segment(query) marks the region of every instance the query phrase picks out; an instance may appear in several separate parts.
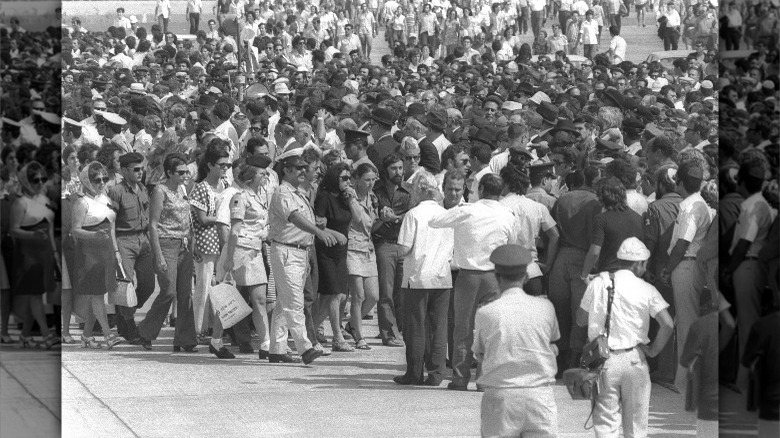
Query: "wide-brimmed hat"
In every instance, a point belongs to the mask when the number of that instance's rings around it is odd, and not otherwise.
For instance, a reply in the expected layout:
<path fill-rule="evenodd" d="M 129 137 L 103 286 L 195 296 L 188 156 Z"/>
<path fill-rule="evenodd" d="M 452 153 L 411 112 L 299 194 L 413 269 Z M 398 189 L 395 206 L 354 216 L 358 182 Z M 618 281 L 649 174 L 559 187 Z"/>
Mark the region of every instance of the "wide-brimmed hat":
<path fill-rule="evenodd" d="M 623 109 L 624 105 L 624 98 L 622 94 L 619 90 L 610 87 L 604 90 L 603 93 L 604 100 L 609 104 L 610 103 L 615 104 L 609 106 L 614 106 Z"/>
<path fill-rule="evenodd" d="M 435 110 L 427 113 L 426 118 L 427 126 L 436 131 L 442 131 L 446 128 L 447 116 L 446 112 L 439 110 Z"/>
<path fill-rule="evenodd" d="M 369 118 L 383 125 L 387 126 L 391 126 L 395 124 L 396 120 L 396 116 L 395 112 L 390 109 L 381 107 L 374 108 L 369 116 Z"/>
<path fill-rule="evenodd" d="M 548 123 L 554 125 L 557 123 L 558 117 L 558 108 L 551 103 L 543 101 L 536 109 L 537 113 L 542 116 L 543 120 Z"/>

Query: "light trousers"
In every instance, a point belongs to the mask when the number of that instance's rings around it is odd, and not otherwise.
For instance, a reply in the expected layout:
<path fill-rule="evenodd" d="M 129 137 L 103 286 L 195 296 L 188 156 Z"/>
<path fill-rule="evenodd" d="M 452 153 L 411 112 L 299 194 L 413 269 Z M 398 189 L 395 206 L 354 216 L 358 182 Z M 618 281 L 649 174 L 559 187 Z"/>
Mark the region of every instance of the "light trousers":
<path fill-rule="evenodd" d="M 194 262 L 195 280 L 195 285 L 192 299 L 196 333 L 203 333 L 207 331 L 209 327 L 210 315 L 208 311 L 208 291 L 211 286 L 214 275 L 214 268 L 220 255 L 214 254 L 202 254 L 200 262 Z"/>
<path fill-rule="evenodd" d="M 558 414 L 552 385 L 531 388 L 486 388 L 481 403 L 481 436 L 486 437 L 558 437 Z"/>
<path fill-rule="evenodd" d="M 635 348 L 627 352 L 612 352 L 605 364 L 601 380 L 600 392 L 597 398 L 593 416 L 594 429 L 597 437 L 618 437 L 622 428 L 624 438 L 646 437 L 647 435 L 651 389 L 651 383 L 649 375 L 649 368 L 644 353 Z"/>
<path fill-rule="evenodd" d="M 304 307 L 304 287 L 309 268 L 309 255 L 307 250 L 272 243 L 270 252 L 271 266 L 275 277 L 277 293 L 277 304 L 273 311 L 270 333 L 271 340 L 270 353 L 275 354 L 285 354 L 287 350 L 287 342 L 288 330 L 292 334 L 298 353 L 302 354 L 312 348 L 312 344 L 306 334 Z"/>

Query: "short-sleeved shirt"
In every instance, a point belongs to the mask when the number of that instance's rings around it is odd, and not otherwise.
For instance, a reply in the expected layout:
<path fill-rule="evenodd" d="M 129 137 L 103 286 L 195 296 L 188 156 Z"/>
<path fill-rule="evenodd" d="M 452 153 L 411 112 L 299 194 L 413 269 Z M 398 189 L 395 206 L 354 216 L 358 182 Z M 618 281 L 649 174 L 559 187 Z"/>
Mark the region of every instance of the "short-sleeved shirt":
<path fill-rule="evenodd" d="M 552 210 L 553 207 L 556 201 L 556 198 L 546 192 L 543 188 L 539 187 L 529 188 L 525 196 L 530 199 L 540 203 L 545 206 L 548 210 Z"/>
<path fill-rule="evenodd" d="M 270 235 L 272 239 L 280 243 L 294 245 L 309 246 L 313 243 L 314 235 L 299 228 L 288 219 L 295 211 L 314 225 L 315 219 L 313 211 L 307 199 L 301 192 L 286 181 L 282 181 L 280 185 L 274 192 L 269 209 L 269 215 Z"/>
<path fill-rule="evenodd" d="M 680 212 L 675 223 L 668 251 L 670 255 L 678 240 L 681 239 L 691 243 L 685 253 L 685 257 L 695 257 L 706 234 L 712 218 L 706 203 L 698 192 L 689 196 L 682 201 L 680 205 Z"/>
<path fill-rule="evenodd" d="M 361 213 L 357 218 L 353 217 L 348 236 L 348 251 L 368 252 L 373 251 L 374 246 L 371 240 L 371 229 L 378 216 L 377 210 L 378 204 L 378 200 L 375 194 L 371 192 L 363 202 L 359 202 Z"/>
<path fill-rule="evenodd" d="M 193 209 L 193 229 L 196 247 L 199 252 L 203 254 L 219 254 L 219 240 L 216 223 L 206 226 L 202 225 L 197 216 L 197 210 L 202 211 L 208 216 L 216 216 L 216 195 L 210 184 L 204 180 L 195 185 L 190 195 L 190 204 Z"/>
<path fill-rule="evenodd" d="M 264 202 L 264 197 L 255 192 L 248 189 L 244 189 L 233 196 L 230 202 L 229 208 L 231 221 L 238 220 L 242 222 L 242 226 L 238 236 L 237 245 L 241 247 L 258 250 L 262 250 L 262 242 L 268 237 L 268 212 L 267 207 Z"/>
<path fill-rule="evenodd" d="M 625 349 L 649 343 L 649 333 L 650 319 L 669 306 L 655 287 L 634 275 L 631 271 L 623 269 L 614 272 L 614 296 L 613 300 L 608 341 L 609 349 Z M 592 340 L 604 333 L 606 318 L 608 298 L 608 292 L 607 288 L 611 283 L 609 273 L 603 272 L 590 282 L 580 304 L 580 308 L 588 312 L 588 339 Z"/>
<path fill-rule="evenodd" d="M 342 198 L 329 192 L 321 189 L 317 194 L 314 204 L 314 211 L 315 217 L 323 217 L 327 219 L 326 228 L 340 233 L 346 237 L 349 233 L 350 224 L 352 220 L 352 214 L 350 208 Z M 318 244 L 317 251 L 323 251 L 329 256 L 335 258 L 346 255 L 347 245 L 341 245 L 337 244 L 330 247 L 326 246 L 317 240 Z"/>
<path fill-rule="evenodd" d="M 452 287 L 452 282 L 450 264 L 452 257 L 454 242 L 454 233 L 452 229 L 434 229 L 429 226 L 429 220 L 446 211 L 434 201 L 428 200 L 422 202 L 407 213 L 403 220 L 398 239 L 399 244 L 411 249 L 404 259 L 402 283 L 402 287 L 413 289 L 448 289 Z"/>
<path fill-rule="evenodd" d="M 595 217 L 591 244 L 600 246 L 601 250 L 599 260 L 597 266 L 597 272 L 608 271 L 615 271 L 620 265 L 617 256 L 617 251 L 624 240 L 630 237 L 636 237 L 642 241 L 644 234 L 644 229 L 642 217 L 628 207 L 621 211 L 605 211 L 600 213 Z"/>
<path fill-rule="evenodd" d="M 518 239 L 518 243 L 530 252 L 531 252 L 534 262 L 527 267 L 529 278 L 534 278 L 542 276 L 542 272 L 537 263 L 538 259 L 536 240 L 542 231 L 546 232 L 557 225 L 545 206 L 522 195 L 515 194 L 511 194 L 498 201 L 510 210 L 517 220 Z"/>
<path fill-rule="evenodd" d="M 772 213 L 771 208 L 761 192 L 757 192 L 742 202 L 740 214 L 737 223 L 729 252 L 732 253 L 741 239 L 743 239 L 751 243 L 745 257 L 757 257 L 765 244 L 774 218 Z"/>
<path fill-rule="evenodd" d="M 229 226 L 231 225 L 230 210 L 230 202 L 235 194 L 239 193 L 242 189 L 234 184 L 225 189 L 217 195 L 216 200 L 217 209 L 216 216 L 216 223 Z M 266 205 L 269 204 L 267 200 Z"/>
<path fill-rule="evenodd" d="M 498 299 L 478 309 L 475 317 L 473 351 L 482 364 L 482 374 L 476 382 L 480 385 L 492 388 L 534 387 L 554 383 L 557 370 L 556 356 L 551 347 L 552 343 L 560 338 L 560 331 L 552 303 L 547 298 L 530 296 L 518 288 L 505 290 Z"/>
<path fill-rule="evenodd" d="M 587 252 L 591 243 L 591 233 L 595 216 L 602 210 L 597 197 L 591 189 L 576 189 L 560 195 L 551 212 L 553 219 L 557 222 L 560 234 L 559 248 L 576 248 Z"/>
<path fill-rule="evenodd" d="M 149 197 L 147 189 L 143 184 L 136 184 L 134 189 L 126 180 L 121 183 L 113 186 L 108 191 L 108 196 L 117 208 L 116 231 L 120 233 L 143 232 L 147 231 L 149 220 Z"/>

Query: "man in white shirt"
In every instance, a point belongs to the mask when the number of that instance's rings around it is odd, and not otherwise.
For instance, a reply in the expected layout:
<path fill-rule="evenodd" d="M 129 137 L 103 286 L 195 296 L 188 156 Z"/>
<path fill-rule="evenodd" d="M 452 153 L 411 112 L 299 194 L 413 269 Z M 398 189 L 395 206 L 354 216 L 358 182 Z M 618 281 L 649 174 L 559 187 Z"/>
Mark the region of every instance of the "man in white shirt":
<path fill-rule="evenodd" d="M 553 306 L 547 298 L 528 295 L 524 290 L 527 267 L 532 261 L 532 254 L 518 245 L 502 245 L 492 252 L 490 259 L 495 265 L 495 274 L 500 291 L 498 298 L 478 309 L 475 316 L 473 352 L 475 356 L 482 365 L 482 374 L 476 383 L 485 390 L 481 405 L 481 434 L 486 437 L 535 435 L 554 437 L 558 435 L 557 409 L 553 388 L 555 382 L 557 346 L 553 342 L 561 337 Z"/>
<path fill-rule="evenodd" d="M 695 161 L 682 162 L 676 174 L 677 182 L 677 191 L 683 198 L 678 216 L 675 222 L 668 251 L 669 259 L 661 274 L 661 281 L 672 286 L 675 305 L 678 353 L 682 352 L 690 327 L 699 316 L 699 304 L 701 291 L 705 280 L 697 263 L 696 257 L 712 220 L 712 213 L 700 193 L 703 171 L 701 164 Z M 675 384 L 679 389 L 685 387 L 685 369 L 679 366 Z"/>
<path fill-rule="evenodd" d="M 624 38 L 620 36 L 620 30 L 615 26 L 610 26 L 609 31 L 612 38 L 610 42 L 609 56 L 611 57 L 612 63 L 616 65 L 622 63 L 625 59 L 627 47 L 627 44 Z"/>
<path fill-rule="evenodd" d="M 474 143 L 469 152 L 470 168 L 472 172 L 470 179 L 468 203 L 472 203 L 477 202 L 480 198 L 478 187 L 479 187 L 480 181 L 485 175 L 492 173 L 489 165 L 491 158 L 491 154 L 490 147 L 483 143 Z"/>
<path fill-rule="evenodd" d="M 131 27 L 131 23 L 128 18 L 124 16 L 125 11 L 123 7 L 119 7 L 116 11 L 117 15 L 113 23 L 113 27 L 124 28 L 128 31 Z"/>
<path fill-rule="evenodd" d="M 190 25 L 189 32 L 190 34 L 195 35 L 198 33 L 200 16 L 203 7 L 202 4 L 202 0 L 187 0 L 187 7 L 185 12 L 185 16 Z"/>
<path fill-rule="evenodd" d="M 584 49 L 584 56 L 590 59 L 592 59 L 598 46 L 598 41 L 599 27 L 597 22 L 594 18 L 594 13 L 592 10 L 588 10 L 585 15 L 585 19 L 580 27 L 580 36 Z"/>
<path fill-rule="evenodd" d="M 666 31 L 664 34 L 664 50 L 678 50 L 678 45 L 680 34 L 681 19 L 680 15 L 676 9 L 674 2 L 669 2 L 663 16 L 667 17 Z"/>
<path fill-rule="evenodd" d="M 453 376 L 447 389 L 465 391 L 471 376 L 473 331 L 475 310 L 477 305 L 495 296 L 498 292 L 498 286 L 494 273 L 494 264 L 490 260 L 490 255 L 496 247 L 510 243 L 517 243 L 518 237 L 515 219 L 511 212 L 498 202 L 503 189 L 503 184 L 500 177 L 490 174 L 482 178 L 478 187 L 480 201 L 455 207 L 430 220 L 429 225 L 433 228 L 454 228 L 455 240 L 453 260 L 460 270 L 454 286 L 454 348 L 452 362 Z"/>
<path fill-rule="evenodd" d="M 577 311 L 577 324 L 588 329 L 588 340 L 592 341 L 605 334 L 610 353 L 601 371 L 600 386 L 593 412 L 593 424 L 597 436 L 619 436 L 621 427 L 625 436 L 647 436 L 651 385 L 647 357 L 655 357 L 660 353 L 672 335 L 674 323 L 667 310 L 668 305 L 655 287 L 641 279 L 645 272 L 650 252 L 638 238 L 631 237 L 622 242 L 616 256 L 625 266 L 613 273 L 603 272 L 591 280 Z M 648 335 L 651 316 L 659 322 L 661 328 L 651 343 Z"/>
<path fill-rule="evenodd" d="M 542 27 L 542 23 L 545 17 L 545 11 L 547 4 L 547 0 L 529 0 L 529 3 L 531 11 L 531 25 L 533 34 L 535 39 L 537 37 Z"/>
<path fill-rule="evenodd" d="M 725 36 L 726 50 L 739 50 L 740 45 L 739 42 L 741 38 L 743 21 L 742 16 L 737 6 L 736 2 L 732 0 L 728 6 L 728 10 L 725 15 L 728 20 L 728 24 L 725 30 Z"/>
<path fill-rule="evenodd" d="M 406 322 L 403 333 L 406 346 L 407 369 L 405 375 L 392 379 L 399 384 L 425 384 L 431 386 L 439 386 L 443 379 L 447 349 L 447 315 L 452 284 L 450 265 L 454 243 L 453 229 L 434 229 L 429 226 L 429 220 L 447 211 L 439 203 L 442 198 L 435 176 L 423 170 L 413 181 L 411 199 L 421 199 L 420 204 L 408 211 L 402 222 L 397 243 L 402 246 L 401 252 L 404 256 L 402 283 L 403 305 Z M 426 345 L 429 345 L 428 377 L 423 381 L 423 374 L 426 363 Z"/>

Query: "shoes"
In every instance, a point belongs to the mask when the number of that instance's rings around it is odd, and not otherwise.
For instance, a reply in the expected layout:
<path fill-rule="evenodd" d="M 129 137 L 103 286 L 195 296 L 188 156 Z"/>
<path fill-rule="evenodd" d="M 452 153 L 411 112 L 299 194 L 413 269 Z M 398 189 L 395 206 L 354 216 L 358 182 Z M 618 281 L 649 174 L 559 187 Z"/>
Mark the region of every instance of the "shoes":
<path fill-rule="evenodd" d="M 323 351 L 322 350 L 318 350 L 314 348 L 310 348 L 310 349 L 303 353 L 301 357 L 304 364 L 308 365 L 310 364 L 319 357 L 323 355 Z"/>
<path fill-rule="evenodd" d="M 85 338 L 82 334 L 81 339 L 81 348 L 99 349 L 101 344 L 97 341 L 96 341 L 94 337 Z"/>
<path fill-rule="evenodd" d="M 327 343 L 327 338 L 325 335 L 323 330 L 321 329 L 317 329 L 316 334 L 316 340 L 320 343 Z"/>
<path fill-rule="evenodd" d="M 270 354 L 269 351 L 260 349 L 258 353 L 258 359 L 262 360 L 267 359 L 268 359 Z"/>
<path fill-rule="evenodd" d="M 371 348 L 363 338 L 356 342 L 355 349 L 364 350 L 371 350 Z"/>
<path fill-rule="evenodd" d="M 197 345 L 190 345 L 180 346 L 176 345 L 172 348 L 174 352 L 180 352 L 195 353 L 199 350 L 196 349 Z"/>
<path fill-rule="evenodd" d="M 403 375 L 401 376 L 397 376 L 393 378 L 394 382 L 400 385 L 423 385 L 424 383 L 423 378 L 414 378 L 407 375 Z"/>
<path fill-rule="evenodd" d="M 277 354 L 269 353 L 268 358 L 270 363 L 300 363 L 302 359 L 294 357 L 289 354 Z"/>
<path fill-rule="evenodd" d="M 226 348 L 226 347 L 222 346 L 218 351 L 210 342 L 209 347 L 209 352 L 213 354 L 220 359 L 234 359 L 235 355 Z"/>
<path fill-rule="evenodd" d="M 109 350 L 113 348 L 115 346 L 119 344 L 124 342 L 116 333 L 105 340 L 106 345 Z"/>
<path fill-rule="evenodd" d="M 383 341 L 383 345 L 385 346 L 392 347 L 404 347 L 405 344 L 401 341 L 395 338 L 390 338 L 388 339 Z"/>
<path fill-rule="evenodd" d="M 375 336 L 375 339 L 382 339 L 382 335 L 380 332 L 379 334 Z"/>
<path fill-rule="evenodd" d="M 317 343 L 312 347 L 323 352 L 322 356 L 325 357 L 330 356 L 332 353 L 332 351 L 325 350 L 323 346 L 321 344 Z"/>
<path fill-rule="evenodd" d="M 239 345 L 239 352 L 243 354 L 253 354 L 254 350 L 251 344 L 252 343 L 243 343 Z"/>
<path fill-rule="evenodd" d="M 429 386 L 436 387 L 440 386 L 443 380 L 441 376 L 437 376 L 431 375 L 429 374 L 425 380 L 424 383 L 425 386 Z"/>
<path fill-rule="evenodd" d="M 40 343 L 34 341 L 33 336 L 27 337 L 20 335 L 19 338 L 19 343 L 20 343 L 19 347 L 25 349 L 35 349 L 40 348 Z"/>
<path fill-rule="evenodd" d="M 61 345 L 62 341 L 60 337 L 54 333 L 51 333 L 50 335 L 46 337 L 41 345 L 47 349 L 49 351 L 52 347 Z"/>
<path fill-rule="evenodd" d="M 210 343 L 210 336 L 209 336 L 205 333 L 201 333 L 197 335 L 197 341 L 198 345 L 209 345 Z"/>
<path fill-rule="evenodd" d="M 467 386 L 468 385 L 459 385 L 454 382 L 450 382 L 447 386 L 448 391 L 449 390 L 462 391 L 468 391 Z"/>
<path fill-rule="evenodd" d="M 62 344 L 76 344 L 77 342 L 72 336 L 68 335 L 64 336 L 62 336 L 61 341 Z"/>
<path fill-rule="evenodd" d="M 332 351 L 337 352 L 354 352 L 355 349 L 346 341 L 342 341 L 344 342 L 333 342 L 332 345 Z"/>
<path fill-rule="evenodd" d="M 4 335 L 0 336 L 0 344 L 12 344 L 17 343 L 8 335 Z"/>

